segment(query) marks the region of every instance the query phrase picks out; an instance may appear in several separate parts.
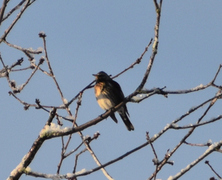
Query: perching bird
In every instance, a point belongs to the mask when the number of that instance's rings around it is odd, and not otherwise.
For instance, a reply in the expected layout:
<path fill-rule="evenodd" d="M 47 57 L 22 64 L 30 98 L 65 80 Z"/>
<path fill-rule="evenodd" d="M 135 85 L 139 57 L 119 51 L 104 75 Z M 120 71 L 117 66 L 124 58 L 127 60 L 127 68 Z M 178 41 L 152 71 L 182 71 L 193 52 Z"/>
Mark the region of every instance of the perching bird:
<path fill-rule="evenodd" d="M 124 95 L 119 84 L 115 81 L 111 79 L 109 75 L 102 71 L 98 72 L 100 73 L 94 74 L 92 75 L 95 76 L 96 82 L 95 87 L 94 85 L 95 94 L 97 101 L 100 107 L 105 110 L 109 110 L 113 107 L 114 107 L 120 103 L 124 100 Z M 118 108 L 118 112 L 124 123 L 129 131 L 134 130 L 134 128 L 128 117 L 129 115 L 126 105 L 123 105 L 119 110 Z M 118 122 L 116 118 L 114 113 L 109 116 L 117 123 Z"/>

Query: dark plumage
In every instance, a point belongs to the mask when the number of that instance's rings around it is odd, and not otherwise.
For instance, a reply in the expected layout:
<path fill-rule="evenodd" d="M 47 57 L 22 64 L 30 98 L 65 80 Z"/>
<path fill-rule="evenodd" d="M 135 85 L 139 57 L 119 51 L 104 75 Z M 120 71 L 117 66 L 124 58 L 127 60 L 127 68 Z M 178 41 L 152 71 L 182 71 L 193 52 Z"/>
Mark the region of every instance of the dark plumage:
<path fill-rule="evenodd" d="M 124 100 L 124 95 L 119 84 L 115 81 L 110 78 L 111 77 L 104 72 L 102 71 L 96 74 L 92 74 L 94 75 L 96 79 L 96 83 L 94 87 L 95 93 L 96 98 L 99 105 L 102 109 L 107 110 L 112 109 L 110 108 L 114 107 L 120 103 Z M 126 105 L 123 105 L 119 110 L 118 108 L 118 112 L 124 123 L 129 131 L 134 130 L 134 128 L 128 117 L 129 115 Z M 117 123 L 118 122 L 116 118 L 114 113 L 109 116 Z"/>

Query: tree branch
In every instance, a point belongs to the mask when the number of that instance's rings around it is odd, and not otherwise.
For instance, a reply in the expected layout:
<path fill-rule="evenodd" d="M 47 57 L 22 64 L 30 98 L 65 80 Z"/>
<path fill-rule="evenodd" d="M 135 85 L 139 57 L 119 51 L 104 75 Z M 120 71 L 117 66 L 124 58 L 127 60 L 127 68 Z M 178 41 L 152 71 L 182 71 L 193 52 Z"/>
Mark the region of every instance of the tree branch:
<path fill-rule="evenodd" d="M 180 172 L 173 176 L 171 176 L 167 179 L 170 180 L 175 180 L 179 178 L 184 174 L 187 172 L 202 160 L 213 152 L 215 151 L 222 146 L 222 141 L 218 141 L 220 142 L 217 142 L 213 144 L 199 157 L 194 161 L 188 165 L 187 164 L 186 168 L 182 169 L 181 170 Z"/>

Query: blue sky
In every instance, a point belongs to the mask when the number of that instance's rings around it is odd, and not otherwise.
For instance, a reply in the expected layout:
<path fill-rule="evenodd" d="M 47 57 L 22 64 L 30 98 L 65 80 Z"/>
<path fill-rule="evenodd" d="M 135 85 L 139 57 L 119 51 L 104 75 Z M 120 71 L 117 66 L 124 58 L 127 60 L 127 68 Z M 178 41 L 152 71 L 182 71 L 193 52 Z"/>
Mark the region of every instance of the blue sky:
<path fill-rule="evenodd" d="M 65 96 L 68 100 L 72 98 L 83 88 L 93 80 L 92 74 L 102 70 L 110 74 L 115 75 L 125 69 L 139 57 L 153 36 L 156 17 L 153 1 L 67 1 L 49 0 L 47 1 L 37 1 L 28 9 L 7 38 L 9 42 L 23 47 L 36 49 L 43 46 L 42 40 L 38 36 L 39 31 L 44 31 L 47 36 L 47 47 L 50 61 L 56 77 Z M 162 87 L 166 86 L 168 90 L 190 89 L 199 85 L 209 83 L 214 76 L 221 62 L 222 35 L 221 37 L 222 21 L 221 1 L 179 1 L 174 0 L 163 2 L 160 30 L 159 47 L 155 62 L 145 88 Z M 195 106 L 214 96 L 217 91 L 214 87 L 203 91 L 184 95 L 171 95 L 167 98 L 157 95 L 150 98 L 138 104 L 127 103 L 131 121 L 135 128 L 135 132 L 128 132 L 117 114 L 120 123 L 115 124 L 110 118 L 83 131 L 83 135 L 92 135 L 99 130 L 101 136 L 97 139 L 91 145 L 101 162 L 105 163 L 140 145 L 146 141 L 145 132 L 149 131 L 150 136 L 156 134 L 168 124 Z M 7 96 L 9 89 L 6 79 L 1 78 L 0 83 L 1 130 L 0 135 L 1 150 L 0 157 L 0 179 L 6 179 L 10 173 L 17 165 L 28 151 L 44 125 L 48 118 L 48 114 L 42 111 L 31 108 L 27 111 L 23 111 L 23 106 L 11 96 Z M 149 146 L 106 168 L 114 179 L 147 179 L 155 169 L 152 162 L 154 155 Z M 32 80 L 18 97 L 29 103 L 35 103 L 35 99 L 39 98 L 42 104 L 58 106 L 62 104 L 60 96 L 52 79 L 38 71 Z M 60 159 L 61 147 L 61 138 L 56 138 L 45 142 L 30 166 L 33 171 L 55 174 Z M 198 157 L 205 151 L 207 147 L 193 147 L 182 145 L 181 149 L 170 159 L 175 162 L 174 166 L 166 165 L 157 176 L 160 179 L 167 179 L 170 175 L 174 175 Z M 135 90 L 143 77 L 151 52 L 151 47 L 144 57 L 142 62 L 126 73 L 115 79 L 120 84 L 125 95 L 128 95 Z M 94 92 L 91 88 L 85 92 L 82 101 L 82 105 L 80 109 L 77 122 L 82 124 L 102 114 L 103 110 L 98 106 L 94 96 Z M 205 143 L 210 139 L 214 142 L 221 140 L 221 121 L 210 125 L 198 128 L 188 140 L 192 143 Z M 159 159 L 163 158 L 168 149 L 172 150 L 175 146 L 187 132 L 187 130 L 171 130 L 154 143 Z M 1 43 L 0 48 L 2 57 L 6 64 L 10 65 L 18 59 L 24 57 L 24 67 L 29 65 L 27 58 L 20 52 Z M 204 160 L 180 179 L 191 179 L 195 176 L 199 179 L 206 179 L 214 176 L 211 170 L 205 165 Z M 77 170 L 93 168 L 97 166 L 88 152 L 79 158 Z M 221 154 L 214 153 L 205 159 L 210 161 L 219 173 L 222 159 Z M 179 124 L 184 125 L 196 122 L 208 106 L 205 106 Z M 11 79 L 15 80 L 20 85 L 29 77 L 31 71 L 10 74 Z M 68 173 L 72 171 L 74 160 L 74 156 L 65 160 L 60 174 Z M 219 100 L 204 120 L 208 120 L 221 114 L 221 103 Z M 100 179 L 106 179 L 100 170 L 89 176 L 78 178 L 83 180 Z M 72 142 L 68 150 L 74 149 L 80 142 L 78 135 L 73 135 Z M 3 24 L 0 31 L 1 35 L 14 18 L 16 14 Z M 216 82 L 220 85 L 222 75 L 220 74 Z M 70 108 L 74 114 L 76 102 Z M 36 179 L 23 175 L 21 179 Z M 37 62 L 43 54 L 35 56 Z M 14 6 L 12 1 L 7 10 Z M 66 116 L 65 111 L 59 111 L 62 115 Z M 64 126 L 70 126 L 70 124 L 64 121 Z M 42 67 L 47 69 L 46 62 Z"/>

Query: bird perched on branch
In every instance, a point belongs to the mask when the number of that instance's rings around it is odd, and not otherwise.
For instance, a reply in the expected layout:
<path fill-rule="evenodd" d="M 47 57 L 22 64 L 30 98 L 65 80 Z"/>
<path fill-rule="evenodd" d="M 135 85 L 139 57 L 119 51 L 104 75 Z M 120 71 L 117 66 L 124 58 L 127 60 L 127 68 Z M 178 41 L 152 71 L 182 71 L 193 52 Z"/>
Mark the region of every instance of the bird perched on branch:
<path fill-rule="evenodd" d="M 101 108 L 107 111 L 114 107 L 120 103 L 124 100 L 124 95 L 119 84 L 115 81 L 111 79 L 109 75 L 102 71 L 98 72 L 100 73 L 94 74 L 92 75 L 95 76 L 96 82 L 95 86 L 94 87 L 96 99 L 98 103 Z M 126 105 L 124 105 L 118 109 L 118 112 L 124 123 L 129 131 L 134 130 L 134 128 L 128 117 L 129 115 Z M 116 118 L 114 113 L 109 116 L 117 123 L 118 122 Z"/>

